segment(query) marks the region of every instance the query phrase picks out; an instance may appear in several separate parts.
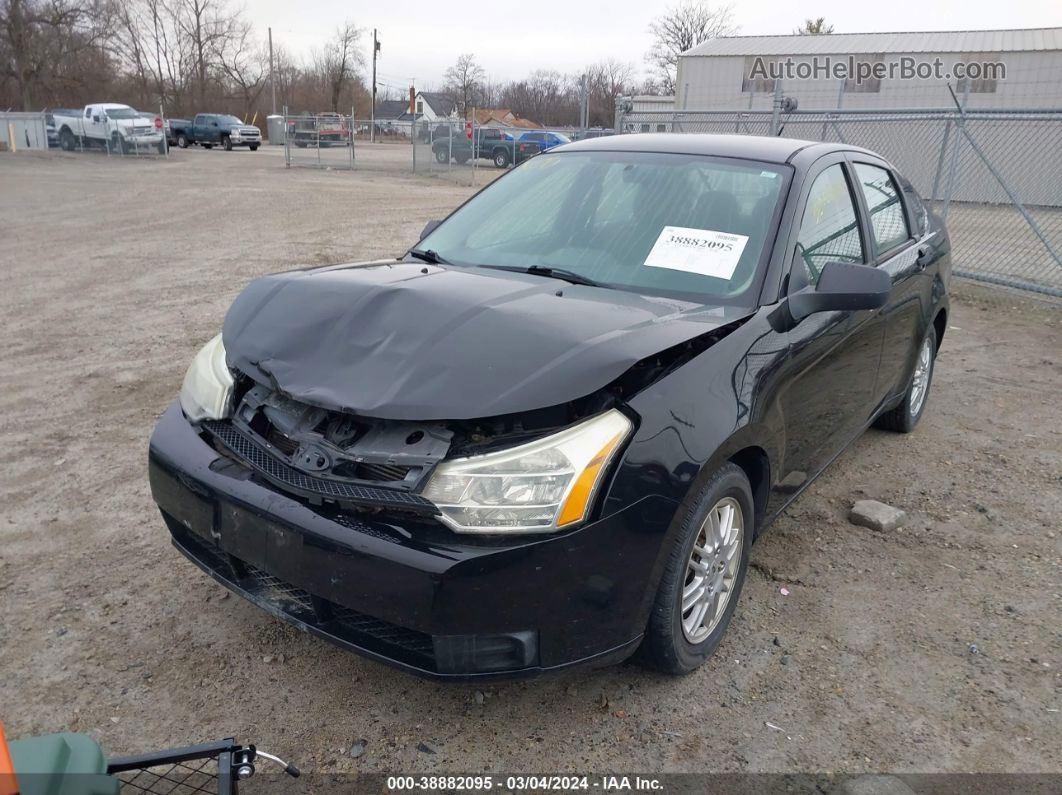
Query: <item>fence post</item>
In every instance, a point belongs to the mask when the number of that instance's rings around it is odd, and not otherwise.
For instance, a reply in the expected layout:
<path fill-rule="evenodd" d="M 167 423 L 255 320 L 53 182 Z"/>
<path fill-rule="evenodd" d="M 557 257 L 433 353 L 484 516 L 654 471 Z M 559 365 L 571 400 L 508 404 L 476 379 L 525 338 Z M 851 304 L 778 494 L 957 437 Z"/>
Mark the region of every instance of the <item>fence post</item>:
<path fill-rule="evenodd" d="M 777 136 L 779 129 L 780 114 L 782 98 L 782 82 L 779 78 L 774 81 L 774 92 L 772 106 L 772 112 L 769 135 L 773 136 Z"/>
<path fill-rule="evenodd" d="M 928 198 L 932 201 L 939 201 L 938 194 L 939 186 L 944 164 L 944 160 L 948 146 L 952 122 L 949 117 L 945 123 L 943 135 L 931 192 Z"/>
<path fill-rule="evenodd" d="M 168 160 L 169 147 L 167 130 L 166 125 L 166 118 L 164 114 L 164 108 L 162 103 L 160 103 L 160 118 L 162 125 L 161 129 L 163 140 L 163 154 Z"/>
<path fill-rule="evenodd" d="M 348 131 L 349 155 L 350 169 L 354 171 L 355 163 L 355 153 L 354 149 L 355 143 L 356 133 L 355 110 L 352 104 Z"/>
<path fill-rule="evenodd" d="M 285 103 L 282 108 L 284 137 L 283 141 L 285 157 L 285 164 L 287 168 L 291 167 L 290 138 L 288 132 L 288 107 Z"/>

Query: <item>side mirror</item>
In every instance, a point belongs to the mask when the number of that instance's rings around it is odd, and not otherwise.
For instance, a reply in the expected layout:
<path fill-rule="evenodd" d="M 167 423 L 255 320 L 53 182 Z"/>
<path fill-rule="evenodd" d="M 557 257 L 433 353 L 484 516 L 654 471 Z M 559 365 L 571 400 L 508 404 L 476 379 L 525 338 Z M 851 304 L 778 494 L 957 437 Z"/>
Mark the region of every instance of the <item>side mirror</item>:
<path fill-rule="evenodd" d="M 429 220 L 423 229 L 418 240 L 422 240 L 438 227 L 443 222 L 440 220 Z"/>
<path fill-rule="evenodd" d="M 791 294 L 783 304 L 787 308 L 793 324 L 812 314 L 827 311 L 849 311 L 880 308 L 886 304 L 892 284 L 890 276 L 883 270 L 870 266 L 838 262 L 828 262 L 822 269 L 818 283 Z"/>
<path fill-rule="evenodd" d="M 885 271 L 871 266 L 839 262 L 829 262 L 823 266 L 817 285 L 800 290 L 789 298 L 790 314 L 798 321 L 814 313 L 828 311 L 846 311 L 881 308 L 887 302 L 892 280 Z"/>

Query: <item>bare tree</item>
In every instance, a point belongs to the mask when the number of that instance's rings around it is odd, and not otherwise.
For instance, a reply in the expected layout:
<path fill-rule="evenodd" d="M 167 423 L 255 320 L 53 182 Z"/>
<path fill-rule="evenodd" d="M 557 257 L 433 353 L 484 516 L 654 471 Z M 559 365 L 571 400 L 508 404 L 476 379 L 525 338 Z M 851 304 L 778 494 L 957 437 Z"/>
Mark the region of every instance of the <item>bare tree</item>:
<path fill-rule="evenodd" d="M 674 94 L 678 59 L 680 54 L 703 42 L 716 37 L 728 35 L 736 31 L 736 27 L 733 23 L 733 14 L 731 5 L 711 6 L 707 0 L 681 0 L 678 4 L 668 9 L 650 24 L 649 31 L 653 38 L 653 43 L 645 59 L 654 69 L 659 80 L 661 89 L 667 94 Z"/>
<path fill-rule="evenodd" d="M 0 77 L 14 84 L 15 93 L 23 110 L 33 109 L 36 92 L 52 96 L 92 81 L 104 81 L 112 74 L 101 47 L 108 34 L 108 17 L 100 0 L 0 0 Z"/>
<path fill-rule="evenodd" d="M 245 21 L 240 21 L 235 26 L 234 35 L 225 39 L 217 54 L 221 68 L 231 86 L 239 95 L 242 101 L 244 115 L 250 115 L 265 87 L 268 73 L 268 49 L 255 40 L 250 23 Z"/>
<path fill-rule="evenodd" d="M 613 59 L 608 59 L 591 66 L 588 70 L 589 113 L 591 126 L 610 124 L 613 120 L 616 99 L 624 94 L 633 91 L 634 85 L 633 81 L 635 69 L 632 64 L 620 62 Z"/>
<path fill-rule="evenodd" d="M 339 112 L 340 100 L 344 90 L 354 83 L 358 75 L 358 70 L 363 64 L 363 58 L 358 49 L 358 43 L 363 31 L 348 21 L 336 29 L 334 36 L 324 47 L 313 55 L 314 68 L 327 89 L 330 107 L 333 112 Z"/>
<path fill-rule="evenodd" d="M 225 8 L 223 0 L 172 0 L 177 24 L 191 46 L 196 83 L 195 87 L 200 106 L 205 106 L 208 87 L 217 63 L 216 54 L 224 49 L 227 41 L 235 35 L 236 17 Z"/>
<path fill-rule="evenodd" d="M 474 55 L 469 53 L 461 55 L 455 64 L 445 72 L 446 90 L 457 105 L 460 114 L 466 117 L 470 108 L 475 105 L 481 88 L 481 84 L 485 78 L 485 71 L 476 63 Z"/>
<path fill-rule="evenodd" d="M 833 24 L 827 24 L 824 17 L 821 16 L 817 18 L 810 18 L 806 19 L 803 25 L 793 31 L 794 34 L 801 35 L 820 35 L 831 34 L 835 31 Z"/>

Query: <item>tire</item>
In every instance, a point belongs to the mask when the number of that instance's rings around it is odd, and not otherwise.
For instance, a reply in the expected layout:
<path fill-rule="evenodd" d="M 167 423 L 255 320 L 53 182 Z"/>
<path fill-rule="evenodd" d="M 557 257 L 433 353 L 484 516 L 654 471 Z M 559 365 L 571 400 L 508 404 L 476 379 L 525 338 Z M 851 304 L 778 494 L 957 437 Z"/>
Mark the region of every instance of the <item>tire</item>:
<path fill-rule="evenodd" d="M 500 169 L 507 168 L 510 163 L 510 156 L 507 150 L 503 149 L 497 149 L 493 155 L 493 161 L 495 166 Z"/>
<path fill-rule="evenodd" d="M 221 143 L 225 151 L 232 151 L 233 147 L 229 136 L 222 136 Z"/>
<path fill-rule="evenodd" d="M 160 141 L 157 145 L 157 150 L 159 154 L 166 154 L 166 141 Z"/>
<path fill-rule="evenodd" d="M 874 423 L 877 428 L 903 433 L 909 433 L 915 428 L 924 412 L 927 403 L 935 366 L 935 358 L 937 350 L 937 336 L 934 328 L 931 324 L 918 349 L 914 367 L 907 389 L 902 400 L 898 406 L 880 415 Z"/>
<path fill-rule="evenodd" d="M 747 571 L 755 518 L 751 488 L 745 473 L 733 463 L 727 463 L 701 488 L 684 518 L 662 576 L 643 641 L 637 656 L 643 665 L 673 675 L 688 674 L 705 662 L 716 650 L 732 618 Z M 697 587 L 693 556 L 695 545 L 707 554 L 698 556 L 701 566 L 707 561 L 715 586 L 703 592 L 708 602 L 699 599 L 685 611 L 681 610 L 684 589 Z M 717 546 L 721 556 L 716 557 L 711 540 L 713 528 L 725 527 L 726 510 L 736 521 L 724 535 L 724 543 Z M 706 610 L 699 622 L 696 616 L 702 605 Z M 712 601 L 712 594 L 721 594 L 721 599 Z"/>
<path fill-rule="evenodd" d="M 177 146 L 182 149 L 188 148 L 189 142 L 187 137 L 183 132 L 177 136 Z"/>
<path fill-rule="evenodd" d="M 63 128 L 60 133 L 59 140 L 60 145 L 63 150 L 69 152 L 75 151 L 76 143 L 75 138 L 72 132 L 67 128 Z"/>
<path fill-rule="evenodd" d="M 204 149 L 208 149 L 208 150 L 213 148 L 213 144 L 209 143 L 205 143 L 201 144 Z"/>
<path fill-rule="evenodd" d="M 442 164 L 446 164 L 449 160 L 447 152 L 440 149 L 435 152 L 435 158 L 438 163 Z"/>
<path fill-rule="evenodd" d="M 253 151 L 257 151 L 258 147 L 259 149 L 258 144 L 250 144 L 249 147 L 250 151 L 255 152 Z"/>
<path fill-rule="evenodd" d="M 296 141 L 295 143 L 298 148 L 306 148 L 307 144 L 305 141 Z"/>

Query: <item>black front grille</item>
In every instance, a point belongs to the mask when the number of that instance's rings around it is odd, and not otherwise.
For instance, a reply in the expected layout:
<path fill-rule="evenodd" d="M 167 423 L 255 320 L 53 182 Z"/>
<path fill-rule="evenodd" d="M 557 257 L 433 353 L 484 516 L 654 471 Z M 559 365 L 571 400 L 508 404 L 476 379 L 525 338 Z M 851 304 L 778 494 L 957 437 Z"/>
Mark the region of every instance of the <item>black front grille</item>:
<path fill-rule="evenodd" d="M 211 421 L 203 422 L 203 427 L 235 455 L 273 482 L 282 487 L 293 490 L 305 495 L 362 505 L 396 508 L 420 513 L 437 514 L 438 510 L 432 502 L 418 495 L 401 491 L 363 486 L 316 477 L 302 472 L 282 462 L 227 421 Z"/>
<path fill-rule="evenodd" d="M 394 625 L 347 608 L 336 606 L 333 621 L 339 628 L 358 635 L 366 635 L 386 644 L 399 647 L 414 654 L 427 658 L 434 658 L 434 646 L 430 635 Z"/>
<path fill-rule="evenodd" d="M 271 574 L 249 564 L 244 564 L 249 577 L 255 581 L 259 589 L 259 596 L 268 596 L 272 601 L 289 602 L 305 611 L 314 611 L 312 596 L 306 591 L 283 581 Z"/>

